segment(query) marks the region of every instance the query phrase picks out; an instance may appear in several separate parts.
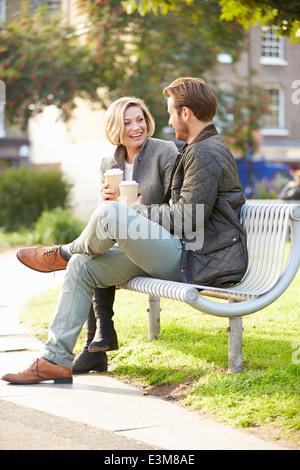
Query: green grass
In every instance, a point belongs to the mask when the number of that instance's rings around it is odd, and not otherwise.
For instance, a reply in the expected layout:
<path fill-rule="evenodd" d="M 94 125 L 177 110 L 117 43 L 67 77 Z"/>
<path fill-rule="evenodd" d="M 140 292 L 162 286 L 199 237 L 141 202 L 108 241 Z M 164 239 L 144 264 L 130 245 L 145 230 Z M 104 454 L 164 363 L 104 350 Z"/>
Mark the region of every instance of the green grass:
<path fill-rule="evenodd" d="M 34 244 L 34 235 L 32 231 L 32 230 L 25 229 L 25 228 L 21 230 L 13 232 L 5 232 L 0 228 L 0 250 L 2 251 L 6 249 L 11 249 L 12 247 L 23 246 L 30 246 L 33 242 Z"/>
<path fill-rule="evenodd" d="M 227 374 L 228 346 L 227 328 L 229 320 L 202 314 L 182 303 L 161 299 L 161 333 L 157 341 L 147 342 L 147 296 L 123 290 L 117 290 L 115 305 L 115 325 L 118 333 L 120 350 L 109 353 L 109 374 L 119 379 L 126 379 L 152 393 L 161 390 L 167 390 L 166 394 L 183 404 L 206 413 L 224 423 L 256 432 L 265 437 L 287 443 L 292 447 L 300 448 L 300 280 L 299 272 L 290 287 L 274 304 L 255 314 L 243 318 L 243 373 L 236 375 Z M 49 326 L 59 293 L 59 288 L 34 297 L 21 315 L 21 321 L 37 336 L 45 342 Z M 76 345 L 75 353 L 80 352 L 85 339 L 84 328 Z"/>

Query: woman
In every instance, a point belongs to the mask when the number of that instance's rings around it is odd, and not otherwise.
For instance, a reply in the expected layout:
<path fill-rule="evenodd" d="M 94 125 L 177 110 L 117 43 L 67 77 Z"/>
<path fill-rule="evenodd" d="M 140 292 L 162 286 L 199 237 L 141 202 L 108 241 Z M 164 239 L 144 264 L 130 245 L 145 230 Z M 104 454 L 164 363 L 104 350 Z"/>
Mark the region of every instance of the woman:
<path fill-rule="evenodd" d="M 170 183 L 171 174 L 178 151 L 174 143 L 152 138 L 155 128 L 154 120 L 146 105 L 140 98 L 124 97 L 115 101 L 108 109 L 105 115 L 105 131 L 108 141 L 117 147 L 112 156 L 102 160 L 101 169 L 101 181 L 102 187 L 100 197 L 101 201 L 109 201 L 113 199 L 115 191 L 108 186 L 104 179 L 104 174 L 107 169 L 118 168 L 124 171 L 124 180 L 136 180 L 139 184 L 139 192 L 142 196 L 143 203 L 148 205 L 161 203 Z M 76 357 L 73 366 L 73 373 L 86 373 L 92 370 L 107 371 L 107 357 L 105 351 L 110 351 L 118 349 L 118 342 L 112 319 L 114 314 L 113 305 L 115 294 L 115 286 L 104 289 L 100 288 L 95 289 L 91 308 L 87 322 L 87 340 L 82 352 Z"/>

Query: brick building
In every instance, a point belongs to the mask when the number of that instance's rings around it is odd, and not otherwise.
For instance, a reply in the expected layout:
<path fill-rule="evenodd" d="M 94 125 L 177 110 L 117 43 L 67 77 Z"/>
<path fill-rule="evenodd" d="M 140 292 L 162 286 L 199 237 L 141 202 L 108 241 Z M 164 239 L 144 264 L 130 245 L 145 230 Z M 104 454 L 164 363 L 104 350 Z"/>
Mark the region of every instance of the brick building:
<path fill-rule="evenodd" d="M 229 86 L 234 83 L 238 83 L 241 77 L 248 76 L 251 69 L 255 71 L 253 81 L 264 87 L 270 96 L 269 111 L 264 117 L 260 131 L 262 138 L 262 143 L 258 153 L 269 161 L 286 163 L 295 168 L 300 168 L 300 43 L 291 44 L 288 38 L 277 38 L 276 30 L 254 26 L 250 26 L 247 50 L 236 65 L 231 65 L 231 56 L 221 54 L 218 79 L 225 86 Z"/>

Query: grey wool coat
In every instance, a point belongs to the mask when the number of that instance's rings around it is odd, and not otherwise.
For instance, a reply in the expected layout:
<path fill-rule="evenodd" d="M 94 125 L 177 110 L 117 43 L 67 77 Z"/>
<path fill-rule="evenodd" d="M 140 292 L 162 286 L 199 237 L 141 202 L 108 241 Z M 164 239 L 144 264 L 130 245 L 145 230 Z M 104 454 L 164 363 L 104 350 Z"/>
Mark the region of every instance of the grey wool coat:
<path fill-rule="evenodd" d="M 142 202 L 147 205 L 156 204 L 160 204 L 162 201 L 170 183 L 172 170 L 174 166 L 178 151 L 176 146 L 173 142 L 152 138 L 147 138 L 134 159 L 133 174 L 132 178 L 139 183 L 139 192 L 142 196 Z M 125 171 L 125 162 L 126 150 L 123 145 L 119 145 L 115 150 L 114 155 L 103 159 L 101 165 L 100 177 L 101 188 L 104 183 L 104 174 L 107 169 L 118 168 Z M 102 199 L 102 189 L 100 196 Z"/>
<path fill-rule="evenodd" d="M 246 236 L 240 223 L 240 210 L 245 201 L 235 161 L 233 155 L 213 124 L 204 128 L 193 142 L 184 146 L 178 156 L 173 170 L 171 182 L 162 204 L 158 207 L 141 205 L 135 204 L 133 208 L 152 220 L 162 225 L 172 233 L 177 234 L 179 229 L 175 225 L 181 224 L 182 255 L 181 260 L 181 278 L 183 282 L 215 286 L 226 286 L 237 283 L 242 279 L 247 263 Z M 197 233 L 202 231 L 204 235 L 204 245 L 198 249 L 187 248 L 187 238 L 184 231 L 184 210 L 187 205 L 193 209 L 192 216 L 193 231 Z M 195 215 L 196 209 L 200 204 L 203 209 L 203 219 L 199 221 Z"/>

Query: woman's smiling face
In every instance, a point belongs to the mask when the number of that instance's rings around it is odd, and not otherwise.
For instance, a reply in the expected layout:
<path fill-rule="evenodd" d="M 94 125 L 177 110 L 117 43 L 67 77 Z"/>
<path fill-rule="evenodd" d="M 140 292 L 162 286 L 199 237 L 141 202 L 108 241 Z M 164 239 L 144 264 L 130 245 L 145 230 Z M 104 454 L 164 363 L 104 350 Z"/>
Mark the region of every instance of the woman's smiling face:
<path fill-rule="evenodd" d="M 142 109 L 138 106 L 131 106 L 126 109 L 124 117 L 124 130 L 123 143 L 125 147 L 133 148 L 137 149 L 141 147 L 145 140 L 147 136 L 147 126 Z"/>

